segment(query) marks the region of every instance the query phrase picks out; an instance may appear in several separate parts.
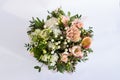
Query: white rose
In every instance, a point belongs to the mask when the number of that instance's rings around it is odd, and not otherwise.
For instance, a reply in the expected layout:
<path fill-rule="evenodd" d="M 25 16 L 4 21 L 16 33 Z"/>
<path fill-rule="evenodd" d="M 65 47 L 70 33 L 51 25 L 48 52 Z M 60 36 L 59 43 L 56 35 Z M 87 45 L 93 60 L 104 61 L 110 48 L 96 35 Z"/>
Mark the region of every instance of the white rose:
<path fill-rule="evenodd" d="M 51 29 L 56 37 L 57 36 L 60 34 L 61 34 L 61 32 L 59 28 L 59 26 L 54 26 L 52 27 L 51 28 Z"/>
<path fill-rule="evenodd" d="M 54 66 L 56 63 L 56 62 L 58 59 L 59 58 L 57 54 L 53 54 L 55 55 L 52 55 L 50 60 L 51 62 L 50 66 Z"/>
<path fill-rule="evenodd" d="M 50 42 L 48 42 L 48 47 L 54 49 L 56 48 L 54 47 L 56 47 L 54 43 Z"/>
<path fill-rule="evenodd" d="M 50 60 L 53 61 L 57 61 L 59 57 L 58 56 L 55 52 L 54 56 L 53 54 Z"/>
<path fill-rule="evenodd" d="M 43 55 L 41 58 L 41 60 L 46 61 L 50 58 L 50 56 L 46 54 L 47 55 Z"/>
<path fill-rule="evenodd" d="M 51 18 L 45 22 L 44 28 L 48 28 L 53 26 L 54 25 L 58 22 L 57 18 L 51 17 L 53 18 Z"/>
<path fill-rule="evenodd" d="M 61 34 L 61 32 L 59 28 L 60 27 L 55 24 L 58 22 L 57 18 L 51 17 L 53 18 L 51 18 L 45 22 L 44 28 L 50 28 L 53 32 L 55 35 L 55 36 L 59 36 L 57 35 Z"/>

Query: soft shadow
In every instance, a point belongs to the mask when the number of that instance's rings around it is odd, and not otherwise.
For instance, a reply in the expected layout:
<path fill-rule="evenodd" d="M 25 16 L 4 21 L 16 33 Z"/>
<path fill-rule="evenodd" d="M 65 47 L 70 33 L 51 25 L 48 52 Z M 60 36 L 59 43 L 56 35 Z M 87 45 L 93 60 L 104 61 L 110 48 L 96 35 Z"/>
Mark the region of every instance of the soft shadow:
<path fill-rule="evenodd" d="M 25 57 L 26 59 L 28 55 L 27 54 L 26 50 L 24 46 L 24 43 L 28 42 L 28 38 L 27 35 L 26 30 L 28 26 L 29 22 L 19 18 L 16 16 L 6 12 L 5 11 L 1 11 L 0 14 L 0 45 L 12 51 L 14 55 L 15 52 L 15 54 Z"/>

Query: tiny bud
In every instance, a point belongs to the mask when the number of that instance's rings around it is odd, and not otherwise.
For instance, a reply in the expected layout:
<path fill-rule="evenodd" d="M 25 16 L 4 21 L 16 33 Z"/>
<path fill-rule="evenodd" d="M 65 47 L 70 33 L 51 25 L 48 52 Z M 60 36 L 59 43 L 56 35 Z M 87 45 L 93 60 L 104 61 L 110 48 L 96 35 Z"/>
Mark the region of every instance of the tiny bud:
<path fill-rule="evenodd" d="M 52 39 L 51 42 L 54 42 L 54 39 Z"/>
<path fill-rule="evenodd" d="M 58 49 L 60 49 L 60 46 L 58 46 Z"/>
<path fill-rule="evenodd" d="M 60 38 L 61 39 L 63 39 L 62 35 Z"/>
<path fill-rule="evenodd" d="M 65 27 L 65 31 L 66 30 L 69 28 Z"/>
<path fill-rule="evenodd" d="M 71 40 L 67 40 L 68 44 L 70 41 Z"/>
<path fill-rule="evenodd" d="M 56 42 L 55 45 L 58 45 L 58 42 Z"/>
<path fill-rule="evenodd" d="M 54 51 L 51 51 L 51 54 L 54 54 Z"/>
<path fill-rule="evenodd" d="M 65 52 L 69 51 L 67 50 L 69 49 L 65 49 Z"/>
<path fill-rule="evenodd" d="M 69 47 L 69 45 L 66 46 Z"/>
<path fill-rule="evenodd" d="M 53 46 L 52 49 L 55 49 L 55 46 Z"/>
<path fill-rule="evenodd" d="M 59 36 L 55 35 L 55 39 L 56 38 Z"/>
<path fill-rule="evenodd" d="M 58 45 L 59 44 L 62 42 L 58 41 Z"/>
<path fill-rule="evenodd" d="M 64 42 L 64 44 L 67 44 L 67 42 Z"/>
<path fill-rule="evenodd" d="M 55 23 L 55 25 L 58 25 L 58 23 Z"/>

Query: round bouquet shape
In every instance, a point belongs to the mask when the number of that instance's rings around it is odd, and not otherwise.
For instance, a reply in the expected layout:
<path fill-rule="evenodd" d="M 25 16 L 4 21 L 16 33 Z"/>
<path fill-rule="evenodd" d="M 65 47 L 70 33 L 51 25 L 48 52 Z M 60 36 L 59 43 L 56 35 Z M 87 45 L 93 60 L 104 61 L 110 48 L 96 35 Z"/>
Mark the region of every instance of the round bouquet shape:
<path fill-rule="evenodd" d="M 82 20 L 81 19 L 82 15 L 78 15 L 78 14 L 71 16 L 70 12 L 69 11 L 66 15 L 64 12 L 61 8 L 59 8 L 51 12 L 47 12 L 50 14 L 47 16 L 47 20 L 41 20 L 37 17 L 38 18 L 32 18 L 32 20 L 30 22 L 30 27 L 29 25 L 30 30 L 28 31 L 27 32 L 30 38 L 30 42 L 24 45 L 26 46 L 28 51 L 40 62 L 48 66 L 48 69 L 58 71 L 62 73 L 66 71 L 67 72 L 73 72 L 75 71 L 75 67 L 78 62 L 80 62 L 88 60 L 88 54 L 93 51 L 92 50 L 90 47 L 92 40 L 93 33 L 92 28 L 93 27 L 89 27 L 89 29 L 84 29 L 84 25 Z M 39 71 L 41 70 L 41 66 L 35 66 L 34 68 L 39 70 Z"/>

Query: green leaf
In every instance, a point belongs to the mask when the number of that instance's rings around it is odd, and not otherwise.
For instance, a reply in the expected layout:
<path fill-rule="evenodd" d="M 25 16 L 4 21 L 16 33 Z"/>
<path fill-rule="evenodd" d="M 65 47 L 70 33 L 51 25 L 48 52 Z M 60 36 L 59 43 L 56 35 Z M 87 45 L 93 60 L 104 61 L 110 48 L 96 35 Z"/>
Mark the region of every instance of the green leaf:
<path fill-rule="evenodd" d="M 47 17 L 47 20 L 51 18 L 49 14 Z"/>
<path fill-rule="evenodd" d="M 54 66 L 48 66 L 49 69 L 54 69 Z"/>
<path fill-rule="evenodd" d="M 49 12 L 48 10 L 49 15 L 50 14 L 48 18 L 53 17 L 57 18 L 61 16 L 61 15 L 65 15 L 64 11 L 60 8 L 56 9 L 55 11 Z"/>
<path fill-rule="evenodd" d="M 41 67 L 37 66 L 33 67 L 38 70 L 39 73 L 41 71 Z"/>
<path fill-rule="evenodd" d="M 65 70 L 65 64 L 63 63 L 57 63 L 57 71 L 61 72 L 62 74 Z"/>
<path fill-rule="evenodd" d="M 26 32 L 29 34 L 31 34 L 31 32 L 34 32 L 36 28 L 37 29 L 44 29 L 44 24 L 45 24 L 44 20 L 40 20 L 37 16 L 35 19 L 33 16 L 31 21 L 29 21 L 30 23 L 30 27 L 29 25 L 30 29 L 30 30 Z"/>
<path fill-rule="evenodd" d="M 89 59 L 87 57 L 80 60 L 84 61 L 82 62 L 85 62 Z"/>
<path fill-rule="evenodd" d="M 90 53 L 94 51 L 90 48 L 89 48 L 86 50 Z"/>
<path fill-rule="evenodd" d="M 28 43 L 24 45 L 26 46 L 24 47 L 27 47 L 27 51 L 31 49 L 33 47 Z"/>
<path fill-rule="evenodd" d="M 81 15 L 75 14 L 77 15 L 72 16 L 70 19 L 70 21 L 72 21 L 77 18 L 81 19 L 80 18 L 83 16 Z"/>
<path fill-rule="evenodd" d="M 69 10 L 67 15 L 70 17 L 71 13 L 70 14 Z"/>

